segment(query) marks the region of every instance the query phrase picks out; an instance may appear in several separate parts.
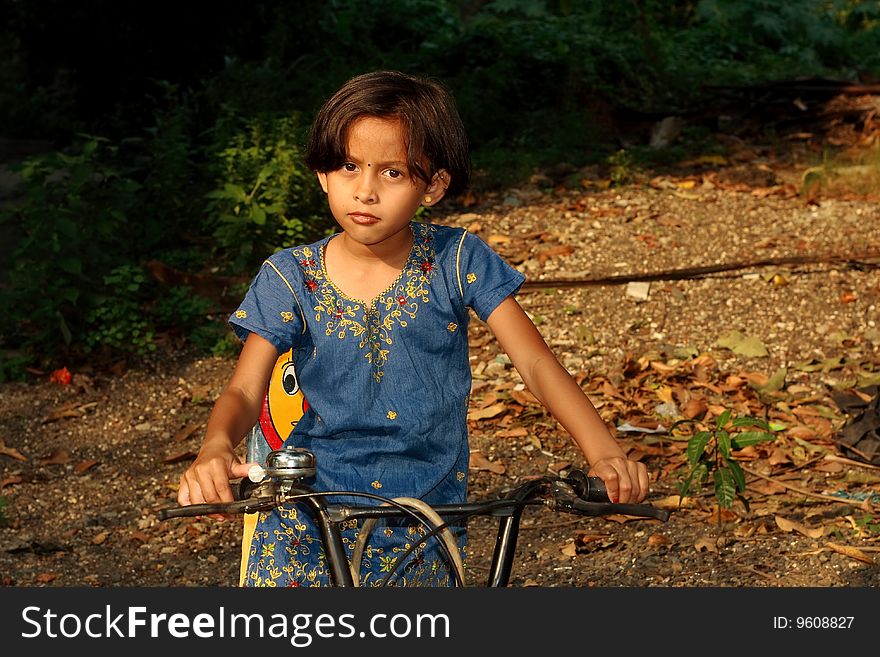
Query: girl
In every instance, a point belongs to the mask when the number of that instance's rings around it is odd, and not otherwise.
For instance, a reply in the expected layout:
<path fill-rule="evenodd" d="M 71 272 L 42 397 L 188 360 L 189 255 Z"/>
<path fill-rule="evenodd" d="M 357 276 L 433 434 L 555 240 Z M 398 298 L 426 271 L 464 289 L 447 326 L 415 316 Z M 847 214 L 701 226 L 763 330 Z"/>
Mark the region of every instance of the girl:
<path fill-rule="evenodd" d="M 612 501 L 640 502 L 649 490 L 645 465 L 628 460 L 585 394 L 556 359 L 514 296 L 525 279 L 476 236 L 462 229 L 412 221 L 420 205 L 428 208 L 468 187 L 470 167 L 466 137 L 455 104 L 447 90 L 436 81 L 385 71 L 358 76 L 345 83 L 319 110 L 310 134 L 305 161 L 316 174 L 341 232 L 314 243 L 283 250 L 266 260 L 230 323 L 244 345 L 232 377 L 213 408 L 199 456 L 182 476 L 177 500 L 182 504 L 233 500 L 228 479 L 245 476 L 251 464 L 241 464 L 234 449 L 256 421 L 278 355 L 289 351 L 307 404 L 286 441 L 314 452 L 319 466 L 314 485 L 318 490 L 357 490 L 392 497 L 417 497 L 430 504 L 465 502 L 469 454 L 466 421 L 471 379 L 468 356 L 467 329 L 470 309 L 489 326 L 529 389 L 572 435 L 594 473 L 603 479 Z M 245 585 L 320 585 L 328 580 L 316 529 L 304 508 L 292 507 L 260 515 L 250 545 L 244 580 Z M 362 584 L 376 583 L 413 541 L 419 529 L 391 521 L 371 530 L 359 572 Z M 409 555 L 401 572 L 405 584 L 449 585 L 451 579 L 436 541 Z M 358 528 L 347 528 L 346 542 L 353 547 Z"/>

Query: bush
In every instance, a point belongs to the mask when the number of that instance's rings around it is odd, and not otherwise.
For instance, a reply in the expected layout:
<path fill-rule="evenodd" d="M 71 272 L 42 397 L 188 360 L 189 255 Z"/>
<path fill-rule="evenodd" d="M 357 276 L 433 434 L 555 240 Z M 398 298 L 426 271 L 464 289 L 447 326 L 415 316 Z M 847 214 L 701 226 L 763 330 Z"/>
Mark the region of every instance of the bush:
<path fill-rule="evenodd" d="M 226 258 L 231 258 L 230 269 L 235 272 L 247 270 L 278 249 L 311 240 L 326 233 L 330 227 L 323 193 L 314 175 L 303 163 L 300 144 L 302 136 L 298 115 L 282 117 L 260 117 L 247 120 L 241 130 L 215 156 L 217 187 L 205 196 L 209 199 L 207 214 L 216 242 L 216 250 Z"/>

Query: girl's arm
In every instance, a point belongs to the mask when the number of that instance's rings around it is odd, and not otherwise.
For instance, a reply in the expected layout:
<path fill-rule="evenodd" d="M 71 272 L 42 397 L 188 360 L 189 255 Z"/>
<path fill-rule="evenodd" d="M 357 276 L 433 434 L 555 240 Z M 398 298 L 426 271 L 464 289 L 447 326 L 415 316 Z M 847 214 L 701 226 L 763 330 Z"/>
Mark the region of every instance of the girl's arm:
<path fill-rule="evenodd" d="M 182 475 L 178 492 L 178 503 L 182 505 L 233 501 L 233 494 L 228 481 L 232 478 L 246 476 L 250 464 L 242 464 L 235 453 L 235 448 L 258 419 L 266 389 L 273 367 L 278 357 L 278 353 L 272 344 L 257 334 L 251 333 L 246 340 L 231 378 L 215 403 L 208 421 L 204 440 L 197 458 Z"/>
<path fill-rule="evenodd" d="M 601 417 L 587 396 L 553 354 L 535 326 L 513 296 L 509 296 L 487 318 L 488 325 L 520 374 L 526 386 L 572 436 L 591 467 L 590 473 L 602 478 L 612 501 L 635 502 L 643 500 L 648 491 L 648 476 L 644 464 L 629 460 L 607 428 Z"/>

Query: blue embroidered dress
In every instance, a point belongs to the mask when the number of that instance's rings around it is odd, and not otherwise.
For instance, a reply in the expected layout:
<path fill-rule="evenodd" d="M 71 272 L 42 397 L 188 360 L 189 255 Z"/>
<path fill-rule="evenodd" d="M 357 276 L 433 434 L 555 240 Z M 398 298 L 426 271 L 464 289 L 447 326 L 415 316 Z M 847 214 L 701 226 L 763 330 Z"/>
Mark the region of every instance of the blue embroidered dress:
<path fill-rule="evenodd" d="M 229 319 L 241 340 L 253 331 L 272 343 L 280 354 L 291 350 L 300 386 L 308 406 L 285 442 L 312 450 L 319 469 L 312 485 L 318 490 L 362 491 L 387 497 L 416 497 L 432 504 L 465 502 L 469 455 L 466 420 L 471 384 L 467 331 L 470 308 L 484 321 L 503 299 L 517 291 L 525 279 L 477 236 L 459 228 L 412 222 L 413 244 L 409 259 L 396 281 L 369 306 L 342 293 L 327 276 L 323 255 L 329 238 L 278 252 L 263 264 L 238 310 Z M 318 532 L 303 505 L 260 514 L 249 550 L 243 581 L 246 586 L 327 585 L 328 575 Z M 367 541 L 360 572 L 361 585 L 377 584 L 423 528 L 390 520 L 374 527 Z M 409 554 L 406 565 L 396 570 L 398 585 L 450 585 L 452 581 L 441 550 L 433 538 L 420 550 Z M 344 544 L 352 551 L 357 533 L 356 521 L 346 528 Z M 364 498 L 345 498 L 365 504 L 377 504 Z M 464 530 L 458 529 L 460 546 L 464 544 Z"/>

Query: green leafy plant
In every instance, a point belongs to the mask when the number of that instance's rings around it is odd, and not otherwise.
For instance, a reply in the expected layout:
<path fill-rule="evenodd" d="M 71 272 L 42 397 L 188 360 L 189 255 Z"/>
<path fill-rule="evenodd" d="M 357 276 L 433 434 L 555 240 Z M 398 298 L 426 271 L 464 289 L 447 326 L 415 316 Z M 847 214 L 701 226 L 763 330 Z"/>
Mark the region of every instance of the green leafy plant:
<path fill-rule="evenodd" d="M 3 496 L 0 496 L 0 527 L 7 527 L 9 523 L 6 514 L 6 508 L 8 504 L 7 498 Z"/>
<path fill-rule="evenodd" d="M 241 131 L 218 154 L 218 186 L 206 195 L 209 200 L 208 212 L 215 225 L 214 234 L 220 247 L 233 257 L 232 271 L 244 270 L 277 249 L 305 241 L 320 234 L 319 227 L 328 227 L 323 196 L 314 175 L 303 163 L 299 143 L 302 137 L 297 116 L 250 119 Z"/>
<path fill-rule="evenodd" d="M 96 305 L 86 314 L 86 321 L 89 328 L 84 340 L 87 351 L 91 351 L 101 347 L 107 347 L 124 352 L 133 352 L 140 355 L 156 350 L 153 331 L 142 309 L 141 290 L 148 280 L 142 268 L 132 265 L 119 265 L 102 279 L 108 292 L 100 296 Z"/>
<path fill-rule="evenodd" d="M 137 192 L 141 185 L 113 160 L 117 152 L 101 138 L 87 138 L 78 151 L 71 154 L 53 153 L 28 159 L 18 166 L 22 199 L 0 209 L 0 221 L 13 227 L 18 237 L 13 248 L 4 286 L 0 286 L 0 305 L 19 322 L 9 337 L 16 345 L 35 352 L 69 346 L 82 338 L 83 315 L 94 307 L 102 276 L 131 252 L 131 244 L 138 244 L 141 232 L 130 220 L 137 207 Z"/>
<path fill-rule="evenodd" d="M 689 471 L 679 485 L 680 498 L 684 498 L 692 489 L 703 486 L 711 479 L 713 483 L 713 490 L 718 508 L 718 521 L 721 525 L 721 509 L 730 508 L 738 498 L 748 511 L 749 507 L 745 494 L 746 484 L 744 471 L 735 458 L 733 452 L 752 445 L 775 440 L 777 428 L 763 420 L 746 416 L 734 417 L 732 411 L 727 409 L 708 428 L 694 420 L 679 420 L 673 424 L 671 430 L 683 425 L 693 425 L 700 429 L 689 438 L 686 451 Z"/>

